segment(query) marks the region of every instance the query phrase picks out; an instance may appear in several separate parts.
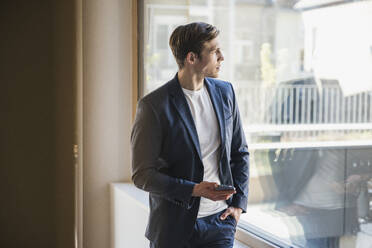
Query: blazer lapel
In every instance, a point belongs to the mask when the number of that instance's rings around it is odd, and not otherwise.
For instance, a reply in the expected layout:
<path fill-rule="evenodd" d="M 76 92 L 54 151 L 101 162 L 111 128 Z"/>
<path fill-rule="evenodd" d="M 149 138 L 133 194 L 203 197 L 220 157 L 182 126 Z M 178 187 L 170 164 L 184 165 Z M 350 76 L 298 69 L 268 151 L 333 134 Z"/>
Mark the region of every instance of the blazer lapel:
<path fill-rule="evenodd" d="M 197 134 L 197 132 L 192 115 L 187 102 L 178 80 L 178 74 L 176 74 L 175 78 L 171 81 L 170 86 L 170 95 L 171 93 L 173 103 L 177 110 L 183 122 L 186 127 L 189 134 L 197 152 L 200 159 L 202 162 L 202 159 L 199 141 Z"/>
<path fill-rule="evenodd" d="M 221 151 L 221 156 L 223 152 L 225 147 L 225 120 L 223 108 L 222 96 L 220 90 L 221 89 L 216 88 L 215 85 L 206 78 L 205 78 L 204 82 L 207 87 L 213 106 L 218 120 L 221 140 L 221 146 L 222 150 Z"/>

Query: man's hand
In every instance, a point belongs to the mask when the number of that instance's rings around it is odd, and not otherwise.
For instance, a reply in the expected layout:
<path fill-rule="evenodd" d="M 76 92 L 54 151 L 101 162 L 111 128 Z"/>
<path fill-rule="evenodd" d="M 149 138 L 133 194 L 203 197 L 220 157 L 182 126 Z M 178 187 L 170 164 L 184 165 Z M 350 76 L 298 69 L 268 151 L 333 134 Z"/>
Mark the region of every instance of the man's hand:
<path fill-rule="evenodd" d="M 225 220 L 229 215 L 231 215 L 235 218 L 236 222 L 238 222 L 240 218 L 241 212 L 242 214 L 242 209 L 240 208 L 236 208 L 231 206 L 226 209 L 226 210 L 220 217 L 221 220 Z"/>
<path fill-rule="evenodd" d="M 193 189 L 192 196 L 201 197 L 207 198 L 214 201 L 225 200 L 229 199 L 232 195 L 236 193 L 236 191 L 234 190 L 218 191 L 215 189 L 219 186 L 218 185 L 217 183 L 207 182 L 201 182 L 200 184 L 196 184 Z"/>

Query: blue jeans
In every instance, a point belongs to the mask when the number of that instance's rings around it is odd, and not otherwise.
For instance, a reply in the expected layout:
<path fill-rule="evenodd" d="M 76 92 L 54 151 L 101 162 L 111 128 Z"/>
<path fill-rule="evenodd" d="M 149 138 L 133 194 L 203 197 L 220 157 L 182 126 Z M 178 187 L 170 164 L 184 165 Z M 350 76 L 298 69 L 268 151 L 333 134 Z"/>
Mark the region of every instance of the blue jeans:
<path fill-rule="evenodd" d="M 230 215 L 224 220 L 220 220 L 220 216 L 226 211 L 224 210 L 220 212 L 203 218 L 198 218 L 194 226 L 191 237 L 186 245 L 183 245 L 182 248 L 233 248 L 235 232 L 237 223 L 234 217 Z M 162 248 L 157 246 L 151 242 L 150 244 L 150 248 Z"/>

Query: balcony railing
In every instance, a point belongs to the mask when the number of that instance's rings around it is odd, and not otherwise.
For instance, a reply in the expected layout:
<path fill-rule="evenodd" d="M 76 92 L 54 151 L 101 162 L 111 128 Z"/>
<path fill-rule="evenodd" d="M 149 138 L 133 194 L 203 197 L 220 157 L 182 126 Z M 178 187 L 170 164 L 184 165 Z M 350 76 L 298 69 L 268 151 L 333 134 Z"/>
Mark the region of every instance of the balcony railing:
<path fill-rule="evenodd" d="M 238 88 L 236 92 L 239 102 L 240 110 L 243 121 L 246 125 L 255 124 L 286 124 L 290 125 L 295 124 L 323 124 L 372 123 L 372 92 L 364 92 L 351 96 L 344 96 L 340 88 L 333 86 L 327 86 L 319 88 L 315 85 L 308 85 L 294 86 L 282 85 L 277 87 L 250 87 Z"/>
<path fill-rule="evenodd" d="M 247 133 L 270 133 L 274 132 L 287 133 L 287 135 L 316 136 L 320 132 L 327 133 L 335 131 L 345 133 L 359 131 L 372 130 L 372 92 L 364 92 L 350 96 L 344 96 L 342 91 L 338 85 L 318 87 L 315 85 L 281 85 L 274 87 L 237 87 L 236 92 L 239 103 L 241 117 Z"/>

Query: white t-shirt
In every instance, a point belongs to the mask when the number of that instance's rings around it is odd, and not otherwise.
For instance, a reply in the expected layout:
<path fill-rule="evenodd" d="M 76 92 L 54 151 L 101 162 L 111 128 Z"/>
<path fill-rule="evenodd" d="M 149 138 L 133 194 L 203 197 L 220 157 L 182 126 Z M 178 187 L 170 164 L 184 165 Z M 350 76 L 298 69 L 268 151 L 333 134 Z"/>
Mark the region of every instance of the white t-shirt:
<path fill-rule="evenodd" d="M 203 181 L 214 182 L 220 184 L 218 169 L 219 149 L 221 142 L 218 123 L 216 116 L 208 91 L 207 91 L 204 86 L 200 90 L 194 91 L 182 88 L 192 114 L 198 135 L 204 169 L 204 176 Z M 208 216 L 219 212 L 228 207 L 225 201 L 213 201 L 203 197 L 201 197 L 200 205 L 198 214 L 198 218 Z"/>
<path fill-rule="evenodd" d="M 343 181 L 344 177 L 344 173 L 343 166 L 345 158 L 341 155 L 339 150 L 327 150 L 323 151 L 319 151 L 319 161 L 315 164 L 309 164 L 306 166 L 317 166 L 316 171 L 302 191 L 298 196 L 294 203 L 308 207 L 323 209 L 337 209 L 345 207 L 345 202 L 344 193 L 336 191 L 333 185 Z"/>

